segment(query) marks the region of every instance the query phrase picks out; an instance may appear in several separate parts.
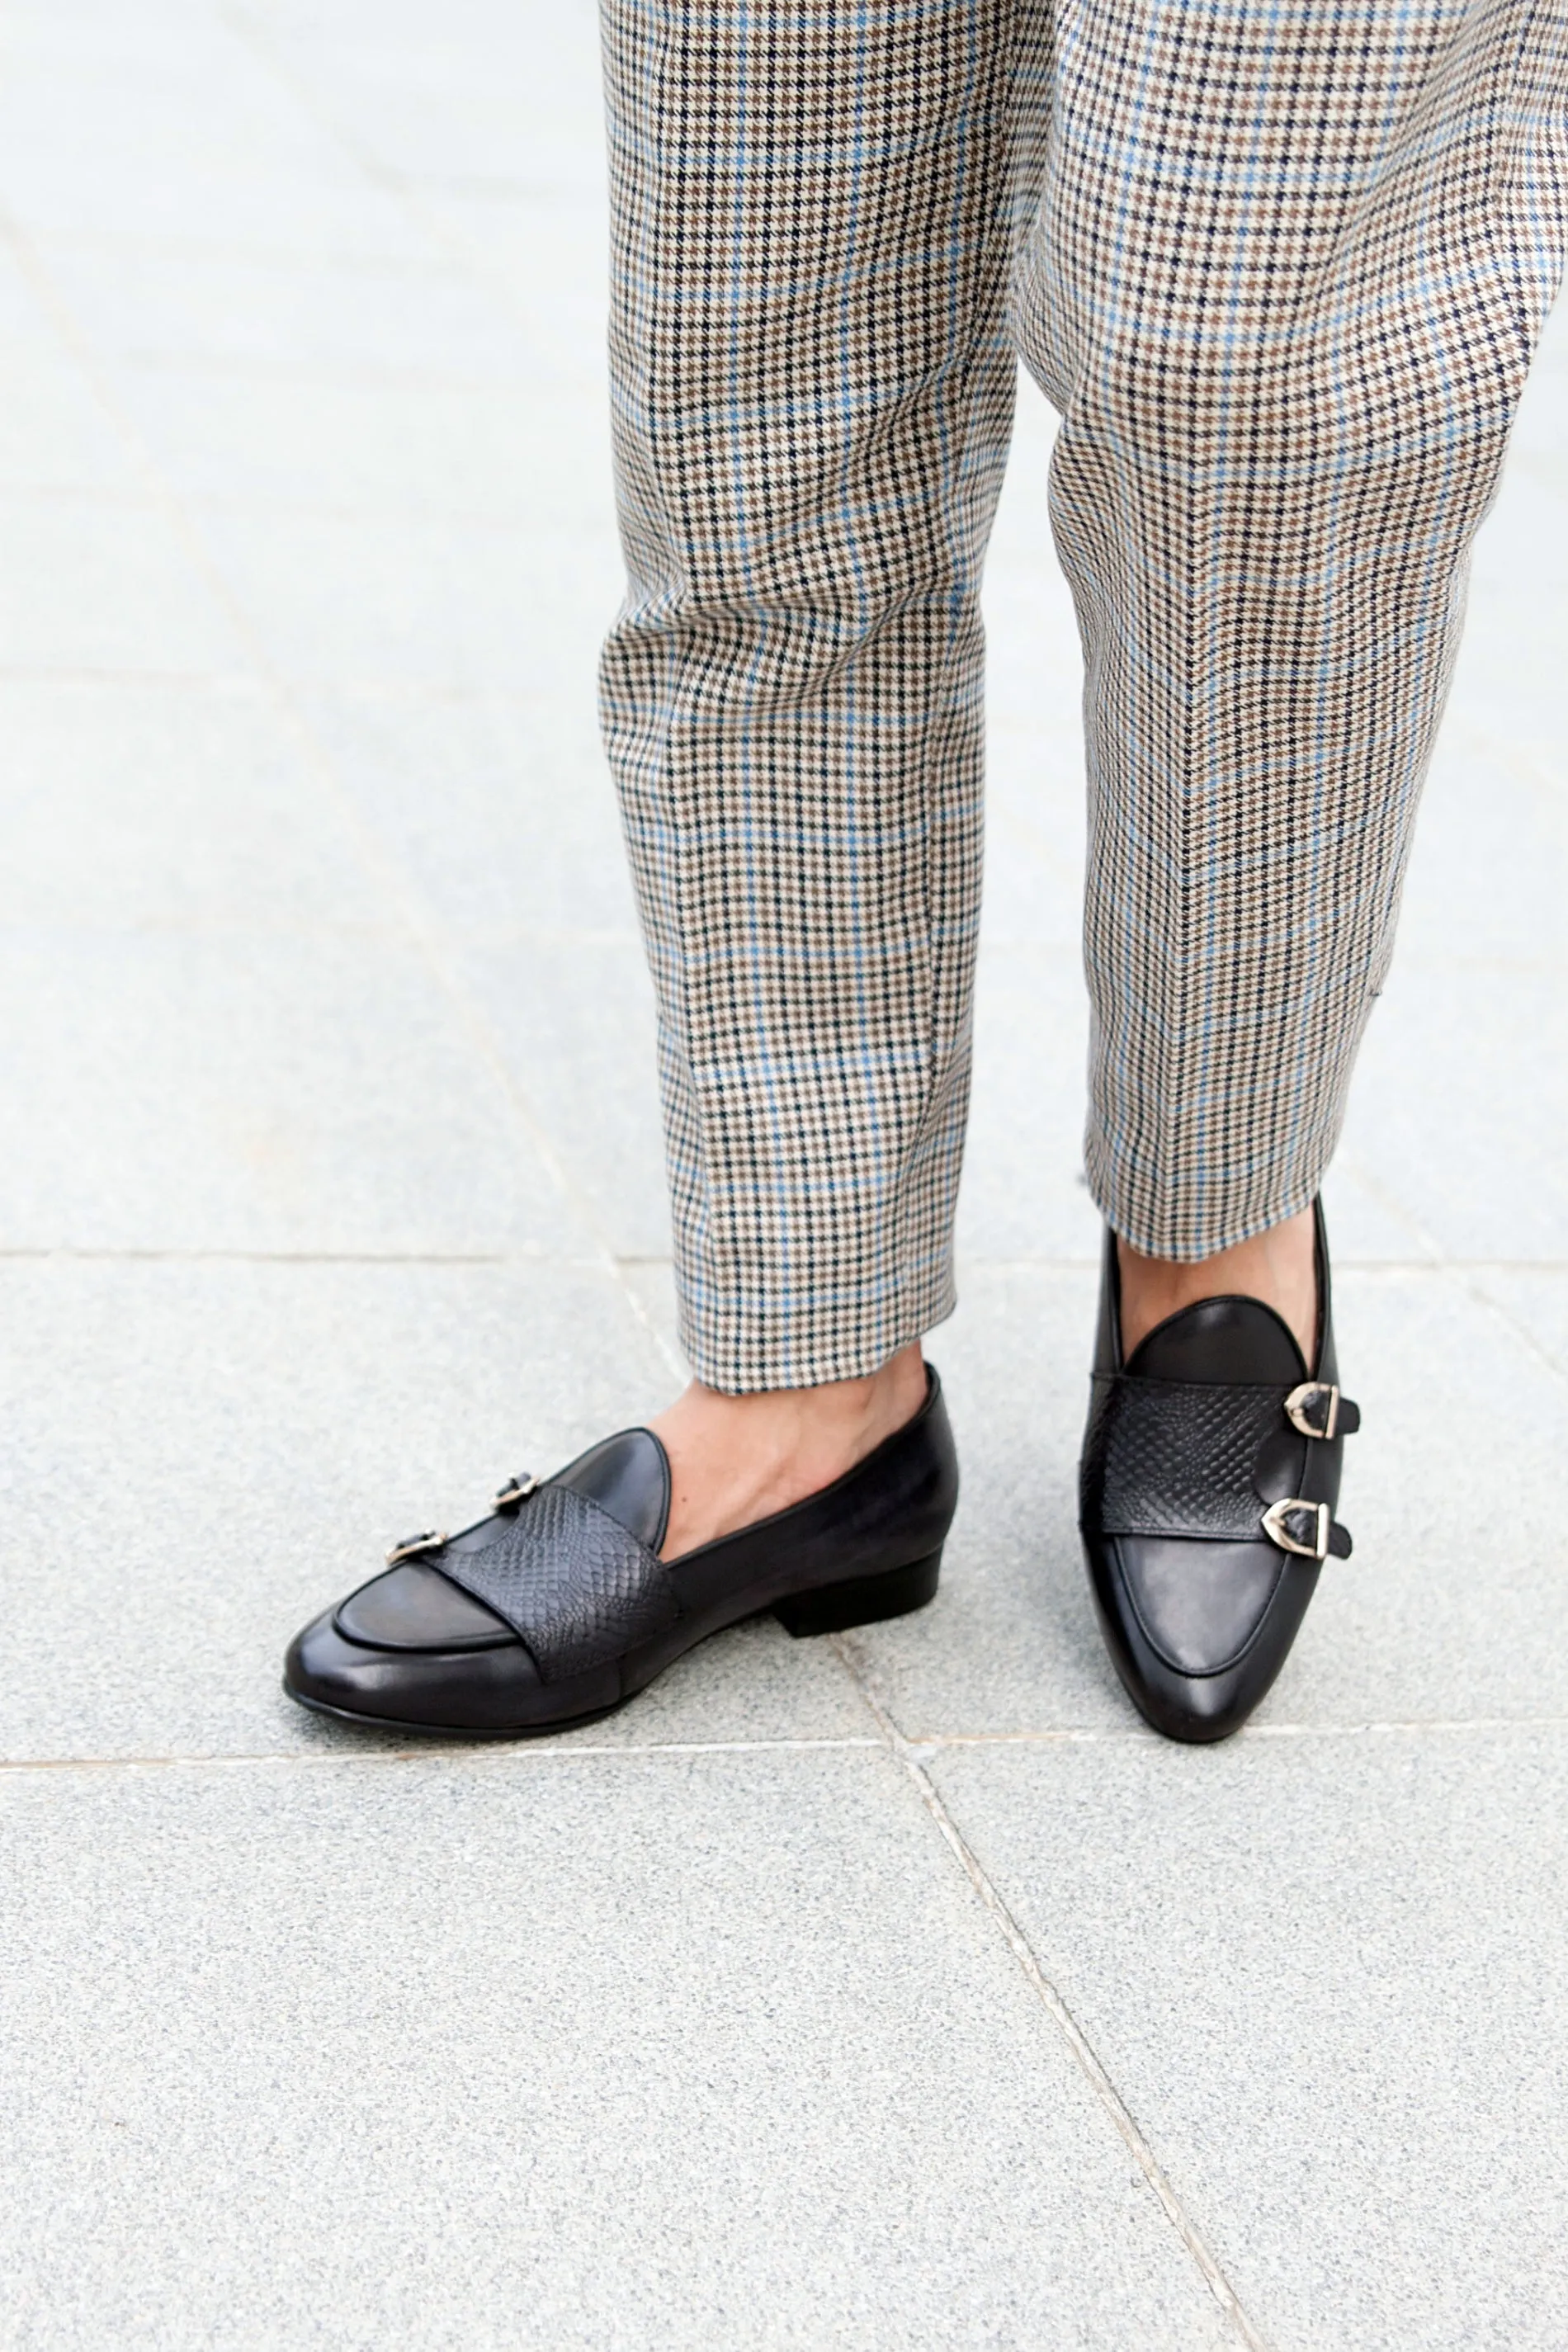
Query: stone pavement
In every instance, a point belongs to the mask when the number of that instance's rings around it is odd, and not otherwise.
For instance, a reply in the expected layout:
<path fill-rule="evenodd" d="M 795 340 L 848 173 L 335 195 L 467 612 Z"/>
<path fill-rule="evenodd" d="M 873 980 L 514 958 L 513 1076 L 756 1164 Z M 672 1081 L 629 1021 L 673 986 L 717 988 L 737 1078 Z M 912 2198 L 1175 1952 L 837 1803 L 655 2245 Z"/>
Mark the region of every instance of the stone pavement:
<path fill-rule="evenodd" d="M 284 1639 L 405 1528 L 470 1515 L 513 1468 L 544 1469 L 664 1398 L 676 1377 L 647 989 L 593 715 L 595 643 L 618 594 L 600 364 L 604 259 L 595 24 L 583 0 L 10 0 L 0 26 L 0 700 L 6 892 L 0 937 L 0 1318 L 5 1562 L 0 2343 L 8 2347 L 602 2347 L 698 2352 L 1560 2347 L 1568 2337 L 1568 1645 L 1563 1629 L 1568 1387 L 1568 320 L 1544 352 L 1477 569 L 1473 626 L 1411 880 L 1401 954 L 1369 1045 L 1332 1194 L 1345 1360 L 1365 1414 L 1346 1497 L 1357 1555 L 1331 1570 L 1283 1682 L 1252 1729 L 1216 1753 L 1168 1748 L 1131 1721 L 1089 1622 L 1070 1511 L 1097 1235 L 1081 1182 L 1076 644 L 1045 535 L 1046 413 L 1028 398 L 993 567 L 995 793 L 961 1315 L 934 1339 L 964 1450 L 966 1494 L 935 1607 L 837 1643 L 793 1643 L 769 1621 L 714 1641 L 621 1717 L 552 1745 L 404 1751 L 308 1720 L 277 1691 Z"/>

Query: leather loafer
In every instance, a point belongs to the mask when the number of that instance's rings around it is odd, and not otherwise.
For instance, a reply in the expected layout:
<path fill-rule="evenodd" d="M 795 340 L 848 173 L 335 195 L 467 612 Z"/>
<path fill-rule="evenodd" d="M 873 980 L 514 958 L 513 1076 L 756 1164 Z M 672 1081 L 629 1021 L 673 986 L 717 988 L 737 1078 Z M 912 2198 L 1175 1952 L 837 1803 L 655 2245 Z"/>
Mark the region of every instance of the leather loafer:
<path fill-rule="evenodd" d="M 794 1635 L 822 1633 L 910 1612 L 933 1598 L 958 1489 L 957 1458 L 938 1376 L 929 1367 L 927 1399 L 912 1419 L 836 1483 L 786 1510 L 667 1562 L 659 1558 L 670 1506 L 670 1470 L 663 1444 L 647 1428 L 630 1429 L 603 1441 L 548 1480 L 513 1479 L 485 1518 L 457 1536 L 420 1535 L 394 1549 L 385 1570 L 302 1630 L 288 1650 L 283 1686 L 300 1705 L 350 1722 L 400 1731 L 517 1738 L 570 1728 L 610 1713 L 707 1635 L 759 1612 L 773 1611 Z"/>
<path fill-rule="evenodd" d="M 1247 1297 L 1217 1297 L 1182 1309 L 1148 1334 L 1123 1365 L 1120 1325 L 1120 1272 L 1115 1236 L 1107 1231 L 1090 1408 L 1080 1468 L 1080 1525 L 1089 1583 L 1106 1643 L 1124 1686 L 1145 1720 L 1171 1739 L 1194 1743 L 1224 1739 L 1246 1722 L 1279 1675 L 1315 1591 L 1325 1558 L 1350 1555 L 1350 1535 L 1335 1522 L 1344 1437 L 1359 1427 L 1360 1412 L 1338 1390 L 1327 1243 L 1321 1206 L 1315 1206 L 1320 1344 L 1310 1371 L 1292 1331 L 1271 1307 Z"/>

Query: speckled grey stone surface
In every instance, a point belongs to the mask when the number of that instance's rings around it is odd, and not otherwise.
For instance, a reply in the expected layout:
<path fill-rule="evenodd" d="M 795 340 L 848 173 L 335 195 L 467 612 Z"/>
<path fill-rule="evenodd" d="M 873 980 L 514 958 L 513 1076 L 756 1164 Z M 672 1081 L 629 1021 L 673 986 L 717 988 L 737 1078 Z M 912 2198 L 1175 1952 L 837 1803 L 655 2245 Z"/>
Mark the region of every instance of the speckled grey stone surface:
<path fill-rule="evenodd" d="M 1163 1748 L 1131 1718 L 1092 1626 L 1072 1519 L 1099 1227 L 1079 1169 L 1087 1020 L 1078 968 L 1084 814 L 1077 633 L 1047 544 L 1048 415 L 1028 387 L 988 572 L 991 822 L 958 1317 L 933 1338 L 963 1449 L 963 1496 L 934 1608 L 838 1642 L 793 1642 L 769 1619 L 715 1638 L 609 1721 L 525 1749 L 404 1748 L 298 1713 L 277 1687 L 284 1641 L 415 1526 L 462 1523 L 515 1470 L 545 1469 L 661 1403 L 681 1378 L 650 1060 L 651 1003 L 595 717 L 597 646 L 622 589 L 607 461 L 602 121 L 594 9 L 509 0 L 7 0 L 0 89 L 0 2341 L 23 2352 L 269 2346 L 1048 2352 L 1556 2352 L 1563 2334 L 1564 1753 L 1562 1465 L 1568 1444 L 1568 1091 L 1561 906 L 1568 876 L 1568 313 L 1552 327 L 1475 566 L 1471 624 L 1408 883 L 1403 936 L 1328 1192 L 1347 1383 L 1367 1415 L 1348 1458 L 1344 1516 L 1354 1531 L 1257 1725 L 1218 1754 Z M 1013 1925 L 971 1883 L 967 1835 Z"/>
<path fill-rule="evenodd" d="M 1521 2345 L 1553 2352 L 1568 2302 L 1568 2237 L 1562 2229 L 1568 2007 L 1560 1921 L 1568 1897 L 1568 1726 L 1247 1738 L 1221 1750 L 1173 1751 L 1151 1739 L 948 1748 L 931 1761 L 934 1777 L 1013 1908 L 1047 1974 L 1164 2154 L 1176 2191 L 1214 2221 L 1216 2251 L 1248 2309 L 1265 2316 L 1272 2341 L 1308 2352 L 1501 2352 Z"/>
<path fill-rule="evenodd" d="M 0 1787 L 9 2144 L 0 2214 L 9 2342 L 19 2347 L 340 2346 L 865 2347 L 1006 2346 L 1222 2352 L 1224 2319 L 1066 2046 L 884 1751 L 685 1758 L 542 1756 L 6 1776 Z"/>

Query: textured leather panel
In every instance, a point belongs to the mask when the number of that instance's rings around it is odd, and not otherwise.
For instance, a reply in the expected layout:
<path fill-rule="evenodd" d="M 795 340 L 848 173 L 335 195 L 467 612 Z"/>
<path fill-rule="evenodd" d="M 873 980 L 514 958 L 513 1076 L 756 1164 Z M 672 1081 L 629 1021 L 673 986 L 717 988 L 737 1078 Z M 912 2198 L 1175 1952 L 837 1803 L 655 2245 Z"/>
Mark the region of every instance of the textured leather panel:
<path fill-rule="evenodd" d="M 1258 1538 L 1263 1501 L 1255 1481 L 1261 1459 L 1276 1471 L 1300 1473 L 1309 1441 L 1297 1437 L 1289 1447 L 1279 1444 L 1287 1389 L 1118 1377 L 1096 1377 L 1082 1465 L 1083 1523 L 1105 1534 L 1202 1538 L 1242 1541 Z M 1286 1482 L 1279 1494 L 1300 1490 Z"/>
<path fill-rule="evenodd" d="M 495 1531 L 480 1549 L 449 1548 L 438 1559 L 443 1572 L 504 1619 L 525 1643 L 543 1682 L 560 1681 L 612 1660 L 671 1627 L 679 1613 L 674 1591 L 663 1564 L 650 1549 L 588 1497 L 561 1486 L 544 1485 L 524 1502 L 515 1516 L 490 1522 Z"/>

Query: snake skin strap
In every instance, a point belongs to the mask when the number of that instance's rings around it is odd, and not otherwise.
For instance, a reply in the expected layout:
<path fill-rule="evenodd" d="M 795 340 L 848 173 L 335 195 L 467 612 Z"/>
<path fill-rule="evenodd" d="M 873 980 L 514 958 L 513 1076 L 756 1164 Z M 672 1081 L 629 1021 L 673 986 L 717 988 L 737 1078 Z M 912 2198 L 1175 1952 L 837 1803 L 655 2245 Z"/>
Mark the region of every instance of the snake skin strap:
<path fill-rule="evenodd" d="M 524 1642 L 544 1683 L 552 1683 L 611 1661 L 672 1625 L 679 1612 L 668 1574 L 658 1556 L 593 1501 L 569 1488 L 545 1484 L 528 1494 L 514 1516 L 496 1518 L 494 1537 L 479 1550 L 443 1549 L 433 1555 L 433 1565 L 498 1614 Z"/>
<path fill-rule="evenodd" d="M 1097 1376 L 1083 1460 L 1084 1517 L 1103 1534 L 1250 1541 L 1268 1535 L 1261 1507 L 1300 1495 L 1307 1453 L 1314 1442 L 1287 1409 L 1302 1391 L 1281 1387 L 1170 1381 L 1138 1376 Z M 1342 1425 L 1347 1433 L 1360 1418 L 1347 1403 Z M 1348 1538 L 1336 1528 L 1333 1549 L 1348 1549 Z"/>

